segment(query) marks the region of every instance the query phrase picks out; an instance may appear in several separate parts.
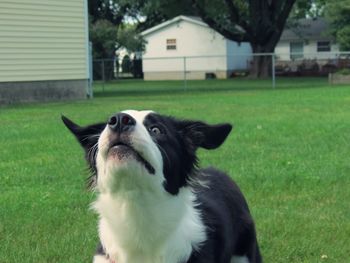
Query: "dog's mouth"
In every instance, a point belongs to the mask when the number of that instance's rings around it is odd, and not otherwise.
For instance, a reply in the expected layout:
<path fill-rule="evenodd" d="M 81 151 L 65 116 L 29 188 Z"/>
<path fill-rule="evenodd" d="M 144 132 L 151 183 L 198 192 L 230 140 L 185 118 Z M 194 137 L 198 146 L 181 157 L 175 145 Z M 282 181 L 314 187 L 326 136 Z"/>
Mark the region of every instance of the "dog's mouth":
<path fill-rule="evenodd" d="M 134 159 L 142 164 L 150 174 L 155 174 L 155 170 L 153 166 L 134 148 L 129 144 L 125 142 L 119 141 L 115 141 L 117 142 L 112 143 L 110 147 L 109 148 L 108 153 L 113 155 L 117 155 L 119 159 L 121 159 L 125 157 L 130 155 L 134 156 Z"/>

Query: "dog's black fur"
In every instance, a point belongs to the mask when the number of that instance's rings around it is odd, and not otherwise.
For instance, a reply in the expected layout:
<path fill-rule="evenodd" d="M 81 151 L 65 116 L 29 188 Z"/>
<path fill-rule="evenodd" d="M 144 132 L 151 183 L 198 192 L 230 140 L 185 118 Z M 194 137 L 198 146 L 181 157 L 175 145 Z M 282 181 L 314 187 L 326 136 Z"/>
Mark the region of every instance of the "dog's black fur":
<path fill-rule="evenodd" d="M 232 256 L 247 256 L 249 263 L 262 262 L 256 237 L 254 223 L 243 195 L 236 184 L 224 173 L 213 168 L 201 169 L 197 168 L 196 149 L 200 147 L 207 149 L 215 149 L 222 144 L 232 129 L 231 124 L 211 125 L 197 121 L 184 121 L 152 113 L 145 118 L 143 124 L 147 129 L 156 126 L 161 130 L 160 134 L 151 134 L 152 138 L 157 144 L 163 157 L 163 172 L 165 179 L 163 186 L 167 192 L 174 196 L 178 194 L 180 188 L 190 185 L 195 193 L 198 204 L 197 208 L 201 215 L 206 231 L 207 239 L 198 250 L 193 251 L 187 263 L 230 263 Z M 92 172 L 92 177 L 90 184 L 94 184 L 97 176 L 95 154 L 91 147 L 97 143 L 98 136 L 106 126 L 106 122 L 84 127 L 80 127 L 63 116 L 63 121 L 76 137 L 85 150 L 87 160 Z M 97 254 L 106 254 L 102 246 L 98 249 Z M 203 183 L 190 183 L 202 180 Z"/>
<path fill-rule="evenodd" d="M 248 206 L 241 192 L 236 184 L 224 173 L 212 168 L 208 168 L 200 171 L 205 175 L 205 179 L 208 180 L 208 188 L 199 186 L 197 188 L 198 193 L 197 197 L 199 201 L 199 208 L 203 215 L 204 222 L 208 231 L 208 239 L 199 252 L 194 252 L 188 263 L 196 262 L 207 263 L 213 263 L 215 262 L 226 263 L 230 262 L 231 255 L 242 256 L 247 256 L 250 263 L 255 262 L 261 262 L 261 258 L 258 245 L 256 238 L 254 223 L 249 211 Z"/>

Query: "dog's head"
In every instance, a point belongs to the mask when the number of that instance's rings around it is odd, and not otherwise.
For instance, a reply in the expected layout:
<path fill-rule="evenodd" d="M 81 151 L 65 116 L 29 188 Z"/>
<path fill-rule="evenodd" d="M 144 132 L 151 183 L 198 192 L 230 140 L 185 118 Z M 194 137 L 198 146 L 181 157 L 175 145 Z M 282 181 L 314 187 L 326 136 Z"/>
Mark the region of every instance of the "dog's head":
<path fill-rule="evenodd" d="M 93 174 L 93 179 L 99 191 L 104 192 L 115 192 L 129 190 L 146 189 L 152 191 L 164 190 L 173 195 L 177 194 L 180 188 L 186 185 L 195 174 L 197 161 L 196 154 L 197 148 L 214 149 L 222 144 L 232 129 L 230 124 L 209 125 L 199 121 L 178 120 L 170 117 L 160 115 L 151 111 L 142 111 L 128 110 L 116 114 L 110 117 L 107 123 L 102 123 L 81 127 L 66 118 L 62 117 L 64 123 L 76 137 L 85 150 L 86 157 Z"/>

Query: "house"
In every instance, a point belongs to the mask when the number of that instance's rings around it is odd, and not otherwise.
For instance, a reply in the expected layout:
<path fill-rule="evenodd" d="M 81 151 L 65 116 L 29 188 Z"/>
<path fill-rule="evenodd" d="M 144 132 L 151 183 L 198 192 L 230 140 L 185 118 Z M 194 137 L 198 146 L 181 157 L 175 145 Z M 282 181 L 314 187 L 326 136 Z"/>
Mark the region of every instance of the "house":
<path fill-rule="evenodd" d="M 318 18 L 316 19 L 300 19 L 295 26 L 285 29 L 282 34 L 280 40 L 275 49 L 276 59 L 276 74 L 281 75 L 290 75 L 313 76 L 327 75 L 348 63 L 347 59 L 344 59 L 339 56 L 339 46 L 335 43 L 335 39 L 329 33 L 329 25 L 324 18 Z"/>
<path fill-rule="evenodd" d="M 9 1 L 0 1 L 0 103 L 6 103 L 64 99 L 85 98 L 89 90 L 89 55 L 88 32 L 87 0 L 64 1 L 46 0 L 13 0 Z"/>
<path fill-rule="evenodd" d="M 193 79 L 218 78 L 223 79 L 227 78 L 235 71 L 247 70 L 251 56 L 251 48 L 249 43 L 238 43 L 227 39 L 212 29 L 198 17 L 179 16 L 149 29 L 141 33 L 146 42 L 146 49 L 143 55 L 143 65 L 144 79 L 147 80 Z"/>
<path fill-rule="evenodd" d="M 339 46 L 335 43 L 335 39 L 329 34 L 329 25 L 324 18 L 318 18 L 316 19 L 300 19 L 294 27 L 285 29 L 282 34 L 280 40 L 275 49 L 275 53 L 277 54 L 279 60 L 289 61 L 293 60 L 314 59 L 329 59 L 336 58 L 335 52 L 339 52 Z"/>

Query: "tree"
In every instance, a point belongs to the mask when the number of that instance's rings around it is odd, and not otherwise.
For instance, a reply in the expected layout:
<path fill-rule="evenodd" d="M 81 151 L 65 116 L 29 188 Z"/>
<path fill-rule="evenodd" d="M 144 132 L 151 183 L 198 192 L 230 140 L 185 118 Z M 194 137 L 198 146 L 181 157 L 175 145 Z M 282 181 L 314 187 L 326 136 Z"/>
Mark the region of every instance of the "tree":
<path fill-rule="evenodd" d="M 131 72 L 131 58 L 127 55 L 126 54 L 123 58 L 121 68 L 122 66 L 122 71 L 123 73 L 127 73 Z"/>
<path fill-rule="evenodd" d="M 133 18 L 147 18 L 145 19 L 138 19 L 138 29 L 142 31 L 157 25 L 163 22 L 179 15 L 187 15 L 191 16 L 196 15 L 196 11 L 194 9 L 190 0 L 150 0 L 146 1 L 142 0 L 120 0 L 117 2 L 126 1 L 129 5 L 133 6 Z"/>
<path fill-rule="evenodd" d="M 289 17 L 291 19 L 312 18 L 322 17 L 324 14 L 325 7 L 326 3 L 327 0 L 297 0 L 293 8 Z"/>
<path fill-rule="evenodd" d="M 238 42 L 249 42 L 254 53 L 273 53 L 285 26 L 288 17 L 296 0 L 192 0 L 193 4 L 199 15 L 208 25 L 228 39 Z M 271 56 L 254 56 L 251 74 L 254 77 L 268 77 L 271 66 Z"/>
<path fill-rule="evenodd" d="M 118 26 L 122 24 L 127 16 L 136 17 L 143 5 L 143 1 L 136 1 L 114 0 L 88 0 L 88 4 L 89 16 L 90 21 L 93 25 L 97 20 L 106 20 L 112 23 L 113 25 Z"/>
<path fill-rule="evenodd" d="M 339 44 L 342 51 L 350 51 L 350 0 L 335 0 L 327 3 L 325 7 L 325 14 L 330 23 L 331 29 L 331 34 L 335 37 L 338 44 Z"/>
<path fill-rule="evenodd" d="M 140 33 L 138 28 L 136 24 L 134 25 L 124 25 L 119 28 L 116 39 L 116 47 L 115 45 L 116 50 L 117 50 L 122 47 L 126 48 L 129 52 L 135 52 L 144 50 L 144 41 L 139 33 Z"/>
<path fill-rule="evenodd" d="M 96 22 L 90 25 L 90 40 L 93 46 L 92 52 L 93 50 L 93 58 L 97 59 L 100 58 L 113 58 L 115 51 L 115 47 L 117 39 L 118 31 L 117 27 L 113 25 L 110 21 L 102 19 L 100 20 L 96 20 Z"/>
<path fill-rule="evenodd" d="M 143 42 L 139 34 L 138 26 L 132 25 L 128 25 L 125 21 L 127 17 L 136 18 L 141 5 L 138 3 L 129 3 L 128 1 L 106 0 L 89 0 L 89 11 L 90 33 L 90 39 L 93 45 L 93 56 L 95 59 L 100 58 L 113 58 L 115 54 L 115 51 L 122 47 L 126 48 L 129 52 L 142 51 L 143 49 Z"/>

